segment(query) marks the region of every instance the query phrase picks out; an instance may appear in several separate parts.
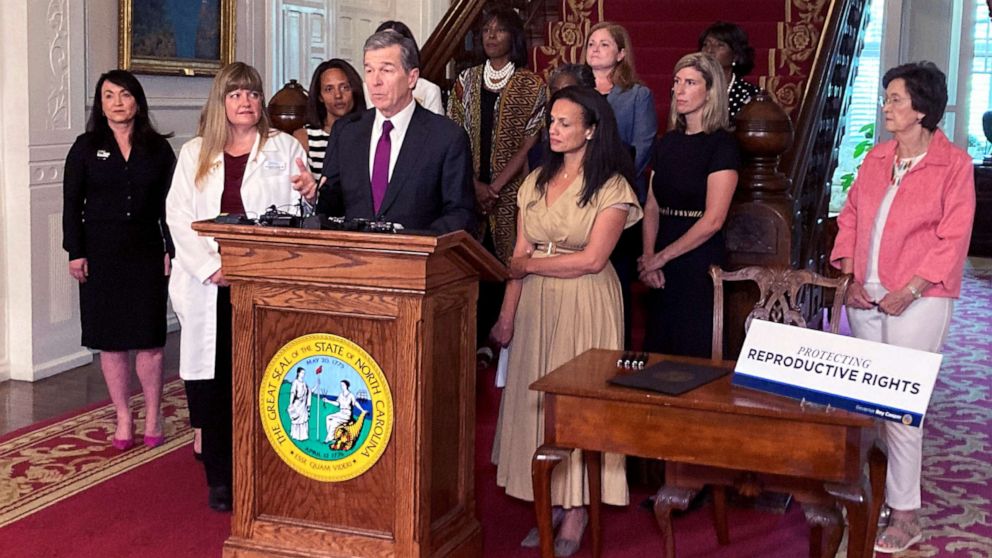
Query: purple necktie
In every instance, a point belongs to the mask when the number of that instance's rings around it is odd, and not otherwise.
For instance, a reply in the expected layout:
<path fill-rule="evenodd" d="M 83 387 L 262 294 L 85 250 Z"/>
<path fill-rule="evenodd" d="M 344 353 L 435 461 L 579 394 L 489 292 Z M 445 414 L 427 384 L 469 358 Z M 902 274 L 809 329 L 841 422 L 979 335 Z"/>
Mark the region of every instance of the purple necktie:
<path fill-rule="evenodd" d="M 388 120 L 383 121 L 382 133 L 377 144 L 373 164 L 371 182 L 374 213 L 378 213 L 388 185 L 391 143 L 390 133 L 393 128 L 393 124 Z"/>

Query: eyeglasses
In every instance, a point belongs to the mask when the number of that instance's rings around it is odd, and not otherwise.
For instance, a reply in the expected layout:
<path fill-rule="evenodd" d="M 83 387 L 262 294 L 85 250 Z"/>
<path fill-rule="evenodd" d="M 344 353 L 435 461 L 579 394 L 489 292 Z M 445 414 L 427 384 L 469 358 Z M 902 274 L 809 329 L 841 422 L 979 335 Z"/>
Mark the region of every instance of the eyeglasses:
<path fill-rule="evenodd" d="M 880 107 L 884 107 L 888 105 L 900 105 L 910 99 L 899 97 L 888 97 L 880 96 L 878 100 Z"/>

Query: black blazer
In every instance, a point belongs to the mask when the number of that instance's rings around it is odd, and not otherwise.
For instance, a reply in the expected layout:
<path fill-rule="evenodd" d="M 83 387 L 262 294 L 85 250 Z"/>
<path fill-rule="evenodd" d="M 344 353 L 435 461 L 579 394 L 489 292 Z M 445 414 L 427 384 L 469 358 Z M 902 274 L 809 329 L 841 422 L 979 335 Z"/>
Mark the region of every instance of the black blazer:
<path fill-rule="evenodd" d="M 176 156 L 165 138 L 151 137 L 146 142 L 133 144 L 129 159 L 125 161 L 114 138 L 91 132 L 87 132 L 77 137 L 66 158 L 63 188 L 63 247 L 69 254 L 69 260 L 91 256 L 95 253 L 112 254 L 134 250 L 137 245 L 152 249 L 159 248 L 174 256 L 175 252 L 165 219 L 165 200 L 170 187 Z M 113 245 L 105 244 L 106 234 L 95 234 L 109 229 L 109 224 L 124 224 L 130 227 L 131 235 L 126 238 L 115 238 Z"/>
<path fill-rule="evenodd" d="M 325 157 L 322 176 L 327 181 L 321 188 L 317 205 L 317 212 L 327 215 L 380 220 L 402 224 L 406 229 L 427 231 L 440 234 L 462 229 L 470 231 L 475 227 L 475 202 L 471 156 L 468 138 L 464 130 L 447 118 L 432 113 L 417 104 L 405 136 L 379 212 L 374 214 L 368 160 L 375 110 L 369 110 L 357 117 L 336 122 L 332 130 Z"/>

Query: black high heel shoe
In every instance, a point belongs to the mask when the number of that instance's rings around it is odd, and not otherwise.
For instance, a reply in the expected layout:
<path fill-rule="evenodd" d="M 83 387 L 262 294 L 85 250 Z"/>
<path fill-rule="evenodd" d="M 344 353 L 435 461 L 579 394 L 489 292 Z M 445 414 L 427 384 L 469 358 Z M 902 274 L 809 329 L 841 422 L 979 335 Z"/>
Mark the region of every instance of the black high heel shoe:
<path fill-rule="evenodd" d="M 208 504 L 211 509 L 220 512 L 230 512 L 232 509 L 232 496 L 230 487 L 225 485 L 209 486 Z"/>

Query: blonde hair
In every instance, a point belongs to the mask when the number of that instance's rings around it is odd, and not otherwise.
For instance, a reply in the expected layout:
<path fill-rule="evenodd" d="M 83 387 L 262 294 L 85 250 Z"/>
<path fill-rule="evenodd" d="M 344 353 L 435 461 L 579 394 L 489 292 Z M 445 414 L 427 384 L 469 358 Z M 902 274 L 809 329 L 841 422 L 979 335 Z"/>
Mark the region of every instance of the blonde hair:
<path fill-rule="evenodd" d="M 260 138 L 260 149 L 272 132 L 271 123 L 266 109 L 261 77 L 255 68 L 242 62 L 234 62 L 221 69 L 214 79 L 206 103 L 201 111 L 197 134 L 202 140 L 194 182 L 197 188 L 201 188 L 201 182 L 212 169 L 216 157 L 222 153 L 227 143 L 229 131 L 229 123 L 227 119 L 225 100 L 228 93 L 237 90 L 246 90 L 258 93 L 261 97 L 261 109 L 259 121 L 256 125 Z"/>
<path fill-rule="evenodd" d="M 587 63 L 586 52 L 589 38 L 598 30 L 605 29 L 611 36 L 616 44 L 619 51 L 623 51 L 625 55 L 612 70 L 610 76 L 611 81 L 625 91 L 640 82 L 636 73 L 632 46 L 629 34 L 625 28 L 618 24 L 611 22 L 605 21 L 593 25 L 590 29 L 586 39 L 586 46 L 583 51 L 583 62 Z"/>
<path fill-rule="evenodd" d="M 702 122 L 703 132 L 709 134 L 721 129 L 729 129 L 729 114 L 726 78 L 721 67 L 713 58 L 700 52 L 696 52 L 683 56 L 674 67 L 673 76 L 685 68 L 693 68 L 702 74 L 706 84 L 707 90 L 706 100 L 702 108 Z M 672 94 L 668 126 L 669 130 L 686 131 L 686 120 L 684 115 L 677 114 L 676 99 Z"/>

